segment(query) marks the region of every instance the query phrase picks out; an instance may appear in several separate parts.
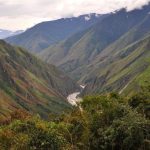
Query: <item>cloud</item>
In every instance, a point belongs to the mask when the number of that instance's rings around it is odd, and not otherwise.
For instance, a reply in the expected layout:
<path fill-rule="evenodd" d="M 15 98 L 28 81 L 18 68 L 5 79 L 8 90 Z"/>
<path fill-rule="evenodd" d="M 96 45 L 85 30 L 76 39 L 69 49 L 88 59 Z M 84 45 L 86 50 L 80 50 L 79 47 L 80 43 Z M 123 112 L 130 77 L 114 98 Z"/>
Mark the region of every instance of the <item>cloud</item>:
<path fill-rule="evenodd" d="M 122 8 L 126 8 L 128 12 L 136 8 L 141 8 L 143 5 L 148 4 L 149 0 L 0 0 L 0 28 L 10 29 L 14 30 L 19 29 L 24 29 L 29 27 L 39 22 L 43 21 L 56 19 L 64 17 L 77 16 L 82 14 L 93 13 L 97 13 L 101 14 L 111 12 Z"/>

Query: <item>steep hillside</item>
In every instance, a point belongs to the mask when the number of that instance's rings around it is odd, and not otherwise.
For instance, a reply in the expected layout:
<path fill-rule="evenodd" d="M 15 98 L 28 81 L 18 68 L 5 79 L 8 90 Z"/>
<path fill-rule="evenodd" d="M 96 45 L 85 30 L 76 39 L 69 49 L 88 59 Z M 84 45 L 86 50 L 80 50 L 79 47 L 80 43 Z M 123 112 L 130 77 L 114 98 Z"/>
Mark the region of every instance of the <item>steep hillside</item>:
<path fill-rule="evenodd" d="M 83 95 L 94 93 L 98 93 L 112 91 L 116 91 L 120 93 L 120 94 L 124 93 L 128 93 L 128 94 L 138 90 L 142 86 L 146 85 L 149 81 L 150 77 L 149 69 L 150 65 L 150 36 L 140 41 L 130 45 L 125 48 L 115 52 L 110 56 L 102 60 L 97 63 L 96 64 L 97 69 L 93 69 L 85 82 L 87 82 L 87 85 L 83 93 Z M 92 63 L 91 65 L 91 70 L 92 68 Z"/>
<path fill-rule="evenodd" d="M 85 29 L 89 27 L 95 23 L 99 20 L 101 20 L 104 16 L 99 15 L 95 14 L 88 14 L 90 15 L 85 15 L 77 17 L 62 19 L 51 21 L 45 22 L 38 24 L 33 27 L 29 29 L 25 32 L 24 33 L 17 36 L 11 37 L 7 39 L 6 38 L 7 42 L 24 47 L 28 49 L 33 52 L 38 52 L 45 48 L 46 48 L 52 44 L 56 43 L 67 38 L 73 34 L 77 32 Z"/>
<path fill-rule="evenodd" d="M 78 86 L 68 77 L 65 74 L 58 70 L 53 65 L 49 65 L 43 62 L 30 54 L 21 48 L 15 47 L 12 46 L 3 41 L 0 41 L 0 117 L 4 118 L 9 115 L 9 113 L 19 108 L 35 113 L 39 113 L 42 117 L 47 117 L 48 113 L 52 112 L 53 113 L 59 113 L 70 107 L 70 106 L 66 100 L 67 95 L 78 89 Z"/>
<path fill-rule="evenodd" d="M 53 63 L 58 66 L 63 70 L 71 75 L 75 79 L 81 82 L 85 81 L 85 78 L 87 78 L 90 71 L 89 67 L 91 64 L 96 65 L 93 61 L 97 60 L 99 61 L 110 55 L 116 51 L 126 47 L 132 43 L 137 41 L 147 36 L 150 28 L 150 22 L 149 15 L 150 5 L 148 5 L 139 10 L 134 10 L 130 12 L 126 12 L 124 9 L 111 14 L 102 20 L 85 31 L 84 32 L 80 32 L 74 35 L 70 38 L 46 49 L 38 55 L 44 60 L 50 63 Z"/>

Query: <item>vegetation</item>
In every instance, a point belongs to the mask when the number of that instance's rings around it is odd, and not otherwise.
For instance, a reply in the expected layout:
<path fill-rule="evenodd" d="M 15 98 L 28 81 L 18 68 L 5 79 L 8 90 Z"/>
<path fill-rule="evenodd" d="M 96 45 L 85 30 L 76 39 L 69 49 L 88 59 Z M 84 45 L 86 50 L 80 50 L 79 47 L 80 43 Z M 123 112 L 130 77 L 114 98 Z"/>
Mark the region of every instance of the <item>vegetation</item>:
<path fill-rule="evenodd" d="M 31 150 L 35 149 L 40 150 L 87 150 L 108 150 L 112 149 L 117 150 L 148 150 L 150 145 L 150 103 L 149 101 L 150 97 L 150 87 L 146 87 L 148 88 L 142 90 L 140 94 L 134 95 L 129 98 L 119 96 L 118 94 L 112 93 L 105 95 L 89 96 L 84 98 L 82 102 L 78 106 L 74 108 L 72 112 L 58 116 L 60 117 L 51 115 L 49 118 L 49 121 L 44 121 L 38 116 L 32 116 L 25 112 L 20 111 L 16 112 L 11 115 L 11 121 L 5 122 L 1 125 L 0 130 L 0 149 L 4 150 L 13 149 Z"/>
<path fill-rule="evenodd" d="M 39 113 L 43 117 L 47 118 L 49 113 L 53 113 L 57 114 L 61 113 L 65 110 L 71 108 L 66 99 L 66 96 L 79 88 L 77 84 L 62 72 L 58 70 L 55 66 L 47 64 L 42 61 L 26 51 L 24 49 L 16 47 L 10 45 L 4 41 L 0 40 L 0 118 L 6 119 L 10 117 L 10 113 L 18 109 L 23 109 L 35 113 Z"/>
<path fill-rule="evenodd" d="M 37 25 L 18 36 L 6 39 L 13 43 L 20 44 L 33 50 L 33 52 L 38 52 L 42 49 L 48 47 L 45 51 L 39 54 L 45 61 L 53 63 L 74 77 L 79 84 L 81 82 L 87 84 L 81 95 L 83 96 L 91 94 L 104 93 L 100 95 L 85 96 L 82 101 L 78 105 L 72 108 L 66 100 L 67 95 L 81 88 L 78 85 L 54 66 L 45 63 L 21 48 L 12 46 L 0 40 L 0 150 L 95 150 L 150 150 L 150 50 L 150 17 L 149 12 L 150 8 L 150 4 L 140 9 L 127 12 L 123 9 L 108 15 L 101 20 L 97 22 L 95 17 L 93 18 L 97 23 L 91 26 L 92 22 L 85 27 L 85 16 L 78 17 L 71 20 L 65 19 L 52 22 L 45 22 Z M 61 40 L 65 40 L 55 45 L 48 46 Z M 78 31 L 78 26 L 80 31 L 71 37 L 73 33 Z M 55 25 L 55 30 L 48 27 Z M 120 93 L 118 94 L 112 92 L 112 91 Z M 74 24 L 77 20 L 78 24 Z M 66 39 L 69 35 L 70 39 Z"/>

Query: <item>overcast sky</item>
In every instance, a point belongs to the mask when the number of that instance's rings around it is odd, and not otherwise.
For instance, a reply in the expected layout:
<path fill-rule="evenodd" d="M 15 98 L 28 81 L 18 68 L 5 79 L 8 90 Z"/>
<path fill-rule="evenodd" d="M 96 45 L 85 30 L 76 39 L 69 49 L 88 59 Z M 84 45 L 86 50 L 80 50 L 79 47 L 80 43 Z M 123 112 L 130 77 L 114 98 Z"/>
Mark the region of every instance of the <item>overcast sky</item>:
<path fill-rule="evenodd" d="M 111 12 L 118 9 L 125 7 L 126 7 L 128 11 L 129 11 L 136 8 L 140 8 L 144 5 L 148 3 L 150 0 L 0 0 L 0 28 L 3 29 L 17 30 L 21 29 L 25 29 L 34 25 L 39 22 L 44 21 L 52 20 L 64 17 L 78 16 L 78 15 L 90 13 L 97 13 L 101 14 Z"/>

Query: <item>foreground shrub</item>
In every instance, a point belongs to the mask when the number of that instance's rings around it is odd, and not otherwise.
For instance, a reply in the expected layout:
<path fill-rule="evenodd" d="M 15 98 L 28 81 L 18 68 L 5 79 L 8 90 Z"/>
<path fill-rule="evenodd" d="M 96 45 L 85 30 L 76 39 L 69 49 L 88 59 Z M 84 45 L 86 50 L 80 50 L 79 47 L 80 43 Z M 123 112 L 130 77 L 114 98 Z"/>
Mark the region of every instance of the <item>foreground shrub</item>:
<path fill-rule="evenodd" d="M 129 99 L 129 101 L 125 98 L 118 95 L 114 93 L 110 93 L 112 94 L 85 97 L 82 102 L 69 113 L 63 115 L 56 119 L 52 117 L 50 121 L 46 121 L 42 120 L 39 116 L 33 116 L 27 115 L 27 118 L 24 112 L 22 115 L 13 115 L 12 121 L 8 124 L 2 125 L 0 128 L 0 149 L 5 150 L 13 149 L 15 150 L 19 149 L 24 150 L 112 150 L 148 150 L 150 146 L 150 123 L 149 119 L 146 114 L 140 111 L 145 109 L 148 100 L 148 96 L 134 96 Z"/>

